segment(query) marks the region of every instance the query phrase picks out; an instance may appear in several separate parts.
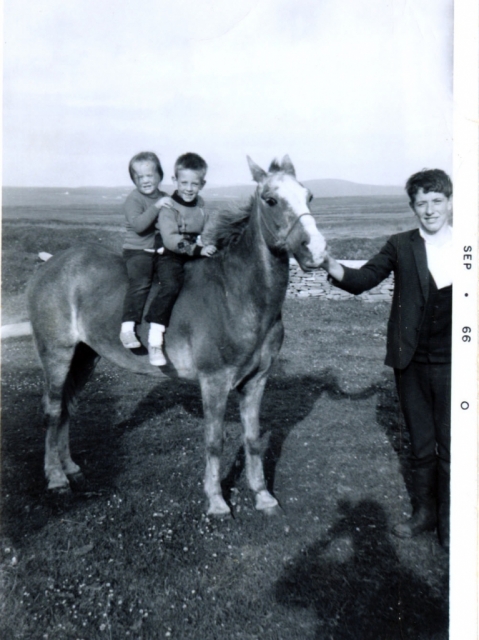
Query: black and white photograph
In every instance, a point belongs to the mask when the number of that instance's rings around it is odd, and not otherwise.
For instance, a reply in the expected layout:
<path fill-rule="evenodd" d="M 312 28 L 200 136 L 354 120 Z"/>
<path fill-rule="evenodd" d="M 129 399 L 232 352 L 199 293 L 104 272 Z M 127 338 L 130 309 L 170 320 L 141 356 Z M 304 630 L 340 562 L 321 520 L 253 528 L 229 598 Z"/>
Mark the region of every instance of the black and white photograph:
<path fill-rule="evenodd" d="M 478 9 L 468 0 L 144 0 L 139 3 L 108 0 L 5 0 L 3 7 L 3 81 L 1 361 L 0 636 L 5 640 L 468 640 L 477 639 L 477 109 Z"/>

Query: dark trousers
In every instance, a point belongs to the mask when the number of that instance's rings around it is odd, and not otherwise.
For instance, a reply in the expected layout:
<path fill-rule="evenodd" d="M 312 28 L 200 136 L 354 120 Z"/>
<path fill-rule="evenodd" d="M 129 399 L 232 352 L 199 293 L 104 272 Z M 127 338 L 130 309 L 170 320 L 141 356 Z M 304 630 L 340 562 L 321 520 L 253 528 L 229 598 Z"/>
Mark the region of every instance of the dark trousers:
<path fill-rule="evenodd" d="M 172 310 L 175 302 L 178 296 L 184 281 L 184 265 L 191 258 L 183 254 L 177 254 L 165 249 L 164 254 L 156 256 L 156 271 L 159 282 L 159 288 L 158 293 L 151 303 L 146 316 L 146 321 L 168 326 Z"/>
<path fill-rule="evenodd" d="M 141 250 L 123 249 L 123 256 L 127 270 L 129 282 L 129 286 L 125 297 L 123 309 L 122 322 L 133 321 L 141 324 L 143 311 L 152 284 L 154 271 L 154 254 Z"/>
<path fill-rule="evenodd" d="M 448 469 L 450 464 L 450 430 L 451 392 L 451 363 L 432 364 L 412 361 L 404 370 L 395 369 L 396 384 L 402 411 L 410 434 L 412 453 L 411 460 L 413 469 L 430 466 L 437 462 L 440 468 Z"/>

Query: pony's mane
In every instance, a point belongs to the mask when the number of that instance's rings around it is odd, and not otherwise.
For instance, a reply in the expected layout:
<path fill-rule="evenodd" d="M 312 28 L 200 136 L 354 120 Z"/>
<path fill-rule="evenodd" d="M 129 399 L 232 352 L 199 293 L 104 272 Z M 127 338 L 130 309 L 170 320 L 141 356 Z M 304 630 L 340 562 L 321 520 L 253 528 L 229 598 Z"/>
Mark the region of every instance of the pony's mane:
<path fill-rule="evenodd" d="M 204 245 L 213 244 L 219 249 L 223 249 L 236 243 L 242 236 L 250 218 L 253 207 L 254 198 L 252 196 L 250 201 L 246 206 L 221 210 L 214 210 L 209 212 L 207 218 L 201 237 Z"/>

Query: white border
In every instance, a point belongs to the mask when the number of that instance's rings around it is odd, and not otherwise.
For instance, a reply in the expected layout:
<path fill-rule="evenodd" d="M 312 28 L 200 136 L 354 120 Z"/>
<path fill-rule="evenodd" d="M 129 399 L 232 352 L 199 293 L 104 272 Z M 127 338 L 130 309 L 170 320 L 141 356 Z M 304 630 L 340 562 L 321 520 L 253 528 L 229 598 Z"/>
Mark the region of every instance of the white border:
<path fill-rule="evenodd" d="M 477 313 L 478 241 L 477 225 L 478 205 L 478 60 L 479 6 L 476 0 L 455 0 L 454 8 L 454 249 L 452 403 L 451 553 L 450 602 L 450 640 L 478 640 L 478 570 L 477 465 L 478 449 L 477 416 Z M 463 327 L 471 327 L 471 342 L 463 342 Z M 472 260 L 464 257 L 466 253 L 472 253 Z M 471 252 L 465 252 L 464 247 L 472 247 Z"/>

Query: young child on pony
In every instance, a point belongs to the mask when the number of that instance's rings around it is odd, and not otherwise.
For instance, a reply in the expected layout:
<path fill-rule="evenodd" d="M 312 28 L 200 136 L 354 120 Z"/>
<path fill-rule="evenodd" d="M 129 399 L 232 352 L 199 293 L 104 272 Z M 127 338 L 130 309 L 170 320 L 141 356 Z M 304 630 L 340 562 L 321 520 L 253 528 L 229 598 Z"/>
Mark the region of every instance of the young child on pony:
<path fill-rule="evenodd" d="M 198 194 L 206 183 L 205 179 L 207 165 L 203 158 L 194 153 L 187 153 L 180 156 L 175 163 L 173 180 L 176 185 L 176 190 L 172 196 L 174 208 L 164 207 L 160 209 L 157 225 L 165 248 L 161 254 L 156 254 L 156 270 L 160 284 L 159 292 L 150 305 L 146 318 L 150 325 L 148 341 L 149 360 L 152 365 L 160 366 L 167 363 L 162 349 L 164 333 L 168 325 L 173 306 L 183 284 L 185 263 L 193 258 L 201 256 L 210 257 L 218 250 L 214 245 L 203 246 L 200 237 L 205 225 L 206 217 L 203 208 L 204 202 Z"/>
<path fill-rule="evenodd" d="M 135 325 L 141 323 L 143 311 L 152 282 L 154 271 L 155 224 L 158 218 L 159 210 L 172 204 L 172 199 L 158 188 L 163 178 L 163 171 L 157 155 L 151 152 L 142 152 L 135 155 L 129 162 L 129 174 L 137 188 L 128 195 L 123 207 L 126 221 L 126 234 L 123 245 L 123 256 L 126 264 L 129 282 L 127 293 L 124 301 L 120 339 L 124 347 L 130 349 L 139 348 L 141 345 L 135 333 Z"/>

